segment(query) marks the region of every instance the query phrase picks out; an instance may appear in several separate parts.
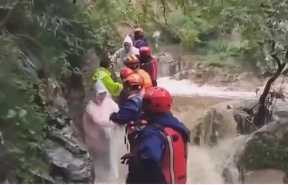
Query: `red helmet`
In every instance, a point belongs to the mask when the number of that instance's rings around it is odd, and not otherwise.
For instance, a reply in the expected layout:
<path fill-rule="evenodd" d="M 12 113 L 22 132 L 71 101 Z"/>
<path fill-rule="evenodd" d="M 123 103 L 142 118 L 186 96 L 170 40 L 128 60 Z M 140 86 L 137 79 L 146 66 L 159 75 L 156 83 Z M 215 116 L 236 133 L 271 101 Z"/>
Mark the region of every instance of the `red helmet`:
<path fill-rule="evenodd" d="M 172 98 L 170 94 L 166 89 L 158 87 L 153 87 L 146 89 L 143 99 L 143 107 L 144 111 L 155 113 L 160 112 L 168 112 L 171 110 L 172 102 Z"/>
<path fill-rule="evenodd" d="M 150 48 L 145 46 L 146 47 L 141 47 L 139 50 L 140 55 L 149 56 L 151 56 L 151 52 Z"/>
<path fill-rule="evenodd" d="M 126 79 L 129 75 L 134 74 L 134 71 L 131 69 L 126 67 L 122 69 L 120 73 L 120 76 L 122 80 Z"/>
<path fill-rule="evenodd" d="M 137 56 L 133 55 L 132 55 L 128 57 L 127 57 L 124 62 L 124 65 L 127 67 L 131 68 L 135 68 L 135 67 L 137 68 L 139 64 L 140 66 L 140 61 Z"/>

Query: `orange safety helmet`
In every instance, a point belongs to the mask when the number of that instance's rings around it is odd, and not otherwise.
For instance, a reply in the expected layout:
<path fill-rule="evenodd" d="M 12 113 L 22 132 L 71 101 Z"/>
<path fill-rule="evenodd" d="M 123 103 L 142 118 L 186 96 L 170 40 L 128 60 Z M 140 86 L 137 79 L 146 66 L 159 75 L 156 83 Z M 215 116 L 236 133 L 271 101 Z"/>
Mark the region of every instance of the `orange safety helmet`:
<path fill-rule="evenodd" d="M 141 47 L 139 50 L 140 55 L 149 56 L 151 56 L 151 52 L 150 48 L 145 46 L 146 47 Z"/>
<path fill-rule="evenodd" d="M 170 94 L 166 89 L 159 87 L 153 87 L 146 89 L 143 99 L 143 111 L 146 112 L 156 113 L 163 112 L 168 112 L 171 110 L 172 104 L 172 98 Z"/>
<path fill-rule="evenodd" d="M 140 65 L 140 61 L 136 55 L 133 55 L 129 56 L 125 59 L 124 64 L 126 66 L 130 68 L 133 67 L 133 69 L 135 65 Z"/>
<path fill-rule="evenodd" d="M 136 88 L 139 90 L 141 90 L 142 89 L 144 85 L 144 81 L 142 77 L 137 73 L 134 73 L 128 76 L 128 77 L 124 79 L 124 83 L 130 86 L 138 87 Z"/>
<path fill-rule="evenodd" d="M 128 76 L 135 73 L 132 69 L 126 67 L 122 69 L 120 73 L 120 76 L 122 80 L 126 79 Z"/>

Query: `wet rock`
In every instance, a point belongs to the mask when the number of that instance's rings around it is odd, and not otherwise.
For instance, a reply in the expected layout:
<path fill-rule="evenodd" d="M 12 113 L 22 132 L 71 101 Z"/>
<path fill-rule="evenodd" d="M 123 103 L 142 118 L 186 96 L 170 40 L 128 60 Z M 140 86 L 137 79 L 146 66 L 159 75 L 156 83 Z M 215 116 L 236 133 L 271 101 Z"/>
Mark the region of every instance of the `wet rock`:
<path fill-rule="evenodd" d="M 46 91 L 40 90 L 40 95 L 43 99 L 43 101 L 50 101 L 51 103 L 47 104 L 46 109 L 49 118 L 47 121 L 48 130 L 47 128 L 47 140 L 42 144 L 40 148 L 42 151 L 45 160 L 49 166 L 49 170 L 45 174 L 38 175 L 44 182 L 55 183 L 89 183 L 90 173 L 90 164 L 89 159 L 86 148 L 78 139 L 75 135 L 72 127 L 73 123 L 72 119 L 67 117 L 69 111 L 66 100 L 62 96 L 61 88 L 57 82 L 49 78 L 48 89 L 48 93 L 46 89 Z"/>
<path fill-rule="evenodd" d="M 73 131 L 71 127 L 65 127 L 60 130 L 52 127 L 50 129 L 50 133 L 52 137 L 60 143 L 67 149 L 71 152 L 76 155 L 80 154 L 84 154 L 88 151 L 86 151 L 86 147 L 80 142 L 77 140 L 73 134 Z"/>
<path fill-rule="evenodd" d="M 222 173 L 223 179 L 224 177 L 225 184 L 238 184 L 240 181 L 240 179 L 234 179 L 233 177 L 233 173 L 230 169 L 226 167 L 226 169 L 225 167 Z"/>
<path fill-rule="evenodd" d="M 233 112 L 235 121 L 237 122 L 237 129 L 238 133 L 243 134 L 248 134 L 252 133 L 256 129 L 252 121 L 252 117 L 246 112 L 244 110 L 240 110 L 236 109 Z"/>
<path fill-rule="evenodd" d="M 176 74 L 176 65 L 177 63 L 175 59 L 171 54 L 167 53 L 162 53 L 164 54 L 157 55 L 156 58 L 158 61 L 158 65 L 159 65 L 158 69 L 160 69 L 159 74 L 162 76 L 171 76 L 175 74 Z"/>
<path fill-rule="evenodd" d="M 40 103 L 44 106 L 43 109 L 48 114 L 47 125 L 47 138 L 44 143 L 39 143 L 39 157 L 42 157 L 49 167 L 47 171 L 40 174 L 35 172 L 31 172 L 35 174 L 35 181 L 39 183 L 52 183 L 56 184 L 71 183 L 77 183 L 86 184 L 90 182 L 90 162 L 86 148 L 76 137 L 72 128 L 73 121 L 67 117 L 68 115 L 69 109 L 63 93 L 63 88 L 57 81 L 52 78 L 48 78 L 44 86 L 44 83 L 40 83 L 37 87 Z M 19 62 L 19 67 L 26 72 L 38 82 L 40 82 L 39 75 L 37 71 L 42 68 L 40 60 L 36 57 L 27 49 L 21 54 Z M 87 53 L 85 58 L 95 62 L 100 60 L 95 60 L 95 52 L 87 52 Z M 78 109 L 78 112 L 82 112 L 81 106 L 77 105 Z M 74 85 L 76 81 L 72 79 Z M 80 96 L 85 96 L 81 94 Z M 98 61 L 97 65 L 99 65 Z"/>
<path fill-rule="evenodd" d="M 256 170 L 250 171 L 247 173 L 245 173 L 245 183 L 248 184 L 283 184 L 283 179 L 286 173 L 281 170 L 266 169 L 264 170 Z"/>
<path fill-rule="evenodd" d="M 47 107 L 47 109 L 50 119 L 48 123 L 48 140 L 43 144 L 43 148 L 46 154 L 46 159 L 51 167 L 50 173 L 54 181 L 69 183 L 89 183 L 90 172 L 90 168 L 89 159 L 86 148 L 76 137 L 72 128 L 73 121 L 62 114 L 57 108 L 53 107 Z"/>
<path fill-rule="evenodd" d="M 59 116 L 62 114 L 49 113 L 51 119 L 48 124 L 48 138 L 43 144 L 41 148 L 43 149 L 46 161 L 49 164 L 50 168 L 49 172 L 46 173 L 50 175 L 47 178 L 54 182 L 69 183 L 89 183 L 90 173 L 90 168 L 89 159 L 86 148 L 82 143 L 77 140 L 73 133 L 71 125 L 71 120 Z"/>
<path fill-rule="evenodd" d="M 249 170 L 254 169 L 265 169 L 284 170 L 287 174 L 288 168 L 288 145 L 287 141 L 288 129 L 288 118 L 280 118 L 279 120 L 273 121 L 265 125 L 256 131 L 251 137 L 251 138 L 247 144 L 243 153 L 241 157 L 240 162 L 245 168 Z"/>
<path fill-rule="evenodd" d="M 191 131 L 191 136 L 194 140 L 194 144 L 199 145 L 204 144 L 213 145 L 217 144 L 218 140 L 227 137 L 231 136 L 235 136 L 237 133 L 235 132 L 236 128 L 236 123 L 231 112 L 224 109 L 216 108 L 212 107 L 205 112 L 202 117 L 197 120 L 197 124 Z"/>
<path fill-rule="evenodd" d="M 253 123 L 253 116 L 257 113 L 258 109 L 258 100 L 247 100 L 240 103 L 234 105 L 233 108 L 231 105 L 229 109 L 232 108 L 235 121 L 237 122 L 237 129 L 239 133 L 244 134 L 249 134 L 253 132 L 257 129 L 255 125 Z M 273 103 L 269 110 L 273 110 L 273 113 L 271 119 L 270 117 L 270 121 L 277 120 L 284 118 L 288 118 L 288 102 L 284 102 L 280 100 L 279 101 L 273 102 L 271 103 Z"/>
<path fill-rule="evenodd" d="M 284 102 L 280 100 L 276 102 L 274 108 L 274 114 L 278 116 L 280 118 L 288 118 L 288 102 Z"/>
<path fill-rule="evenodd" d="M 77 182 L 85 183 L 89 183 L 90 174 L 87 154 L 82 156 L 83 157 L 77 157 L 74 155 L 64 147 L 50 140 L 47 140 L 44 144 L 45 151 L 47 152 L 47 155 L 50 160 L 51 169 L 50 173 L 53 177 L 57 176 L 62 178 L 64 182 L 76 183 Z"/>

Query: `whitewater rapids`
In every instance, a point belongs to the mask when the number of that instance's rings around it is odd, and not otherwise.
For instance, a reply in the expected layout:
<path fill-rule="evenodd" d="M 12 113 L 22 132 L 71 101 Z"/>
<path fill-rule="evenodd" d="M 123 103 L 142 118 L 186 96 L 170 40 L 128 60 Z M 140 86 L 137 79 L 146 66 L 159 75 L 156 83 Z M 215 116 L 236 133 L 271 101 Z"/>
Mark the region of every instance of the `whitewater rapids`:
<path fill-rule="evenodd" d="M 163 77 L 158 80 L 158 86 L 165 88 L 177 99 L 177 96 L 184 98 L 184 102 L 178 104 L 173 112 L 176 117 L 182 121 L 191 129 L 195 127 L 200 118 L 204 126 L 202 128 L 206 134 L 205 137 L 211 133 L 211 120 L 219 122 L 223 128 L 222 131 L 222 138 L 215 147 L 211 147 L 205 142 L 199 146 L 191 145 L 189 149 L 188 168 L 188 179 L 187 183 L 215 183 L 220 184 L 225 183 L 223 176 L 223 170 L 228 170 L 230 183 L 240 183 L 238 177 L 239 177 L 239 173 L 235 163 L 234 156 L 242 151 L 250 136 L 237 136 L 236 127 L 236 123 L 232 115 L 228 113 L 224 110 L 219 112 L 220 107 L 215 107 L 207 110 L 204 106 L 192 105 L 195 97 L 203 97 L 205 101 L 205 97 L 214 97 L 234 99 L 251 99 L 255 98 L 255 92 L 249 92 L 229 91 L 224 87 L 199 86 L 190 82 L 187 80 L 178 81 L 170 79 L 167 77 Z M 123 140 L 123 130 L 119 129 L 116 135 L 118 158 L 127 152 Z M 127 167 L 120 164 L 119 167 L 119 179 L 115 183 L 125 183 L 125 179 L 127 172 Z M 190 102 L 191 96 L 194 97 Z M 188 106 L 185 102 L 189 102 Z M 190 134 L 193 138 L 193 133 Z M 181 108 L 182 106 L 186 108 Z"/>

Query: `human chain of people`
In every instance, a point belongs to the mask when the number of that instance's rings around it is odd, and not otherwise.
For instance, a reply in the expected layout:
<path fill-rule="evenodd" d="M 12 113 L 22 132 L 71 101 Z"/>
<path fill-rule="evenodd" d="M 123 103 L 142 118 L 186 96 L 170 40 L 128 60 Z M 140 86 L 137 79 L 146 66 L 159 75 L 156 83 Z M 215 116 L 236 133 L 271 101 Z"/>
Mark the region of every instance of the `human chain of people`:
<path fill-rule="evenodd" d="M 120 160 L 122 164 L 128 165 L 128 173 L 126 179 L 126 184 L 185 184 L 187 181 L 187 168 L 188 148 L 190 140 L 190 130 L 171 113 L 172 102 L 172 98 L 169 92 L 165 89 L 157 86 L 157 79 L 158 69 L 156 59 L 152 57 L 152 52 L 148 45 L 141 28 L 135 28 L 132 39 L 128 34 L 123 41 L 123 47 L 118 50 L 110 58 L 113 64 L 120 68 L 120 77 L 122 82 L 118 82 L 113 80 L 110 73 L 111 61 L 100 61 L 100 67 L 93 76 L 95 83 L 93 96 L 87 106 L 83 118 L 85 137 L 85 141 L 92 160 L 92 171 L 93 179 L 101 182 L 101 177 L 107 176 L 109 173 L 117 177 L 118 175 L 117 169 L 112 172 L 111 157 L 112 150 L 110 146 L 109 148 L 112 129 L 116 125 L 125 126 L 125 133 L 123 137 L 128 151 Z"/>

